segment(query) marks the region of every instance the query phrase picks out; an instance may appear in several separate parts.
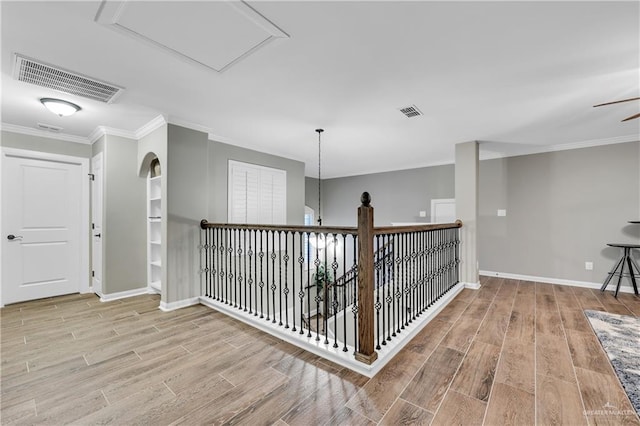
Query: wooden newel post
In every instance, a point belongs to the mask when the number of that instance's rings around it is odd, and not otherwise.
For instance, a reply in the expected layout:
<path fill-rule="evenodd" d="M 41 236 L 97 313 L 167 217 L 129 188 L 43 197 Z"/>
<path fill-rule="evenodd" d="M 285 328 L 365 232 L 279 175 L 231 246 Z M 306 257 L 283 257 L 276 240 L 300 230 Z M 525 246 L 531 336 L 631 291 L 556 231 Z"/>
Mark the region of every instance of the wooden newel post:
<path fill-rule="evenodd" d="M 355 356 L 356 360 L 370 365 L 377 359 L 378 355 L 374 348 L 374 259 L 373 237 L 374 211 L 370 204 L 371 198 L 369 192 L 364 192 L 361 197 L 361 205 L 358 209 L 358 251 L 359 255 L 358 264 L 358 336 L 359 340 Z"/>

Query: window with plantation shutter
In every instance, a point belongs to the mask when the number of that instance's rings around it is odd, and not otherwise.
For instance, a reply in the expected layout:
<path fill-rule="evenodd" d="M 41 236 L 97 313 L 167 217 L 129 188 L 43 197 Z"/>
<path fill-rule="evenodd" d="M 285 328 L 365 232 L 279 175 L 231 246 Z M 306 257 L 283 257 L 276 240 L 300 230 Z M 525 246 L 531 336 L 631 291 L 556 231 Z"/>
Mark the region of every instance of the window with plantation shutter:
<path fill-rule="evenodd" d="M 286 171 L 235 161 L 229 161 L 228 200 L 228 222 L 233 223 L 266 224 L 286 224 Z"/>

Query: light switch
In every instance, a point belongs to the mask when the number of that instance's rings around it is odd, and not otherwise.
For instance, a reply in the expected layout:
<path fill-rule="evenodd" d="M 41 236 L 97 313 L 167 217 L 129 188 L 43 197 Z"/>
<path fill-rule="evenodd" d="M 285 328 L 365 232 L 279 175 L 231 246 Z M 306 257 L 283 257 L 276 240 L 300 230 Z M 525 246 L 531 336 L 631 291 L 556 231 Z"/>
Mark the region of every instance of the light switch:
<path fill-rule="evenodd" d="M 497 212 L 497 216 L 502 217 L 506 216 L 506 209 L 498 209 Z"/>

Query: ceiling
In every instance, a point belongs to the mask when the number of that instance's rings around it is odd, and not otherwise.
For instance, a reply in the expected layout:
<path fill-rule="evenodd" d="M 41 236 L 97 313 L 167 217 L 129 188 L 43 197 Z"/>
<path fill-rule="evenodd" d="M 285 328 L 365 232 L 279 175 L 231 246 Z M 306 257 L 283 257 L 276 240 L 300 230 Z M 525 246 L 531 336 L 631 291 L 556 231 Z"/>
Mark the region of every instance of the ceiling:
<path fill-rule="evenodd" d="M 614 100 L 640 96 L 640 2 L 581 2 L 279 1 L 114 2 L 110 1 L 1 2 L 2 128 L 35 132 L 36 122 L 63 127 L 61 137 L 89 144 L 97 129 L 134 135 L 160 115 L 167 121 L 208 132 L 212 139 L 306 162 L 306 175 L 317 176 L 317 127 L 325 128 L 322 138 L 323 177 L 336 177 L 454 162 L 454 144 L 479 139 L 483 157 L 532 152 L 640 139 L 640 119 L 622 123 L 621 119 L 640 112 L 640 101 L 595 108 L 591 105 Z M 12 78 L 15 53 L 125 88 L 124 92 L 108 104 L 24 83 Z M 72 117 L 56 117 L 39 103 L 41 97 L 58 97 L 81 105 L 82 110 Z M 424 115 L 407 119 L 398 109 L 415 104 Z"/>

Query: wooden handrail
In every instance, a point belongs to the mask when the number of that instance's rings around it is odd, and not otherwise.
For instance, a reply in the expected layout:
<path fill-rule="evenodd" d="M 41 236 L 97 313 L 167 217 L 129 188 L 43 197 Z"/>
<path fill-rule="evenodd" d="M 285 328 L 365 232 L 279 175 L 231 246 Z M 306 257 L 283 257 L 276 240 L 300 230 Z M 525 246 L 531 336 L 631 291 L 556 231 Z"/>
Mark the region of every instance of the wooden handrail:
<path fill-rule="evenodd" d="M 224 228 L 245 229 L 274 231 L 297 232 L 325 234 L 338 234 L 357 235 L 358 230 L 354 227 L 333 227 L 317 226 L 295 225 L 275 225 L 253 224 L 221 223 L 211 223 L 204 219 L 200 222 L 200 226 L 202 229 L 213 228 Z"/>
<path fill-rule="evenodd" d="M 373 230 L 374 235 L 384 235 L 402 233 L 416 232 L 429 231 L 443 229 L 447 229 L 458 228 L 462 227 L 462 221 L 456 219 L 456 222 L 450 223 L 429 224 L 419 225 L 395 226 L 378 227 L 374 227 Z"/>
<path fill-rule="evenodd" d="M 334 227 L 318 226 L 296 225 L 275 225 L 253 224 L 223 223 L 213 223 L 209 222 L 204 218 L 200 223 L 201 229 L 214 228 L 224 228 L 247 229 L 273 231 L 300 232 L 308 233 L 329 234 L 338 234 L 357 235 L 359 229 L 355 227 Z M 385 235 L 401 233 L 428 231 L 443 229 L 459 228 L 462 227 L 462 222 L 458 219 L 456 222 L 450 223 L 398 226 L 373 227 L 373 235 Z"/>

